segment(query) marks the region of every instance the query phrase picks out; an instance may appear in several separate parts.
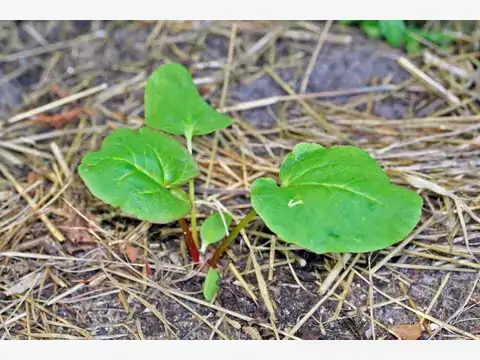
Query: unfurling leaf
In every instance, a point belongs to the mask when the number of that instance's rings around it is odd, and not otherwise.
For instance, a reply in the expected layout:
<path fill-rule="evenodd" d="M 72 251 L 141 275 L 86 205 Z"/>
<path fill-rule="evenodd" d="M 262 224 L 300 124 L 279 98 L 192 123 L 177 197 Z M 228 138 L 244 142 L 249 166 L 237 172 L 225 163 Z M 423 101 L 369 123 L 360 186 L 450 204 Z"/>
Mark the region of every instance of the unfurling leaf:
<path fill-rule="evenodd" d="M 251 188 L 252 205 L 268 227 L 284 241 L 296 244 L 316 253 L 335 252 L 366 252 L 381 249 L 396 243 L 406 237 L 419 221 L 422 205 L 422 198 L 415 192 L 392 184 L 381 168 L 368 153 L 356 147 L 342 146 L 327 149 L 315 144 L 301 143 L 294 147 L 293 152 L 286 156 L 280 170 L 281 187 L 272 179 L 264 178 L 256 179 Z"/>
<path fill-rule="evenodd" d="M 221 277 L 219 273 L 212 267 L 210 267 L 205 280 L 203 290 L 204 297 L 207 301 L 211 301 L 215 294 L 218 289 L 219 285 L 218 283 Z"/>
<path fill-rule="evenodd" d="M 215 212 L 206 219 L 203 223 L 201 227 L 201 233 L 202 245 L 200 250 L 203 254 L 209 245 L 213 244 L 221 240 L 225 236 L 230 225 L 232 220 L 232 218 L 229 214 L 225 213 L 220 214 L 219 212 Z"/>
<path fill-rule="evenodd" d="M 181 65 L 176 63 L 169 63 L 158 68 L 150 77 L 147 83 L 145 93 L 145 121 L 150 126 L 172 134 L 183 135 L 187 138 L 197 135 L 208 134 L 216 130 L 228 127 L 232 122 L 230 118 L 215 111 L 200 95 L 194 84 L 192 77 L 187 69 Z"/>
<path fill-rule="evenodd" d="M 87 154 L 78 168 L 79 174 L 89 188 L 93 195 L 114 206 L 121 208 L 125 213 L 134 215 L 142 220 L 159 223 L 166 223 L 184 217 L 190 210 L 191 204 L 186 194 L 179 187 L 198 175 L 198 170 L 193 157 L 174 139 L 157 131 L 141 127 L 138 132 L 125 128 L 120 128 L 105 138 L 100 151 Z"/>

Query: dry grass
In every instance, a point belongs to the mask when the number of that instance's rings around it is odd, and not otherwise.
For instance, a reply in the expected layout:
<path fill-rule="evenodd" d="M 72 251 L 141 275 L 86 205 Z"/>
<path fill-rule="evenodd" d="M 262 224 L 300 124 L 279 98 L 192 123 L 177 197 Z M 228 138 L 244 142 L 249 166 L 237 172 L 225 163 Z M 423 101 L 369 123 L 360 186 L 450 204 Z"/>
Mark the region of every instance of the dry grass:
<path fill-rule="evenodd" d="M 360 338 L 396 338 L 385 314 L 399 314 L 392 322 L 418 322 L 423 325 L 423 338 L 480 338 L 479 290 L 480 264 L 480 175 L 480 116 L 478 105 L 479 30 L 462 40 L 451 55 L 439 57 L 432 48 L 424 57 L 408 60 L 397 51 L 388 51 L 413 77 L 403 83 L 391 84 L 388 77 L 375 80 L 374 84 L 347 90 L 306 93 L 316 59 L 327 44 L 350 47 L 356 35 L 336 25 L 307 22 L 171 23 L 92 23 L 90 33 L 53 42 L 45 40 L 50 31 L 72 32 L 72 23 L 3 24 L 0 34 L 4 47 L 0 60 L 4 73 L 0 85 L 14 81 L 34 66 L 38 75 L 22 98 L 21 106 L 6 111 L 0 123 L 0 339 L 231 338 L 310 338 L 305 325 L 319 330 L 315 338 L 342 338 L 329 327 L 358 320 L 352 331 Z M 302 250 L 278 240 L 257 220 L 245 230 L 222 263 L 224 277 L 222 289 L 211 303 L 204 302 L 199 287 L 204 276 L 202 270 L 191 266 L 179 247 L 181 231 L 177 224 L 160 226 L 134 220 L 92 197 L 75 171 L 84 153 L 97 149 L 103 137 L 113 129 L 126 126 L 136 129 L 142 125 L 142 97 L 148 70 L 164 61 L 181 61 L 188 64 L 207 99 L 234 119 L 232 126 L 209 137 L 195 137 L 192 149 L 200 165 L 200 175 L 196 180 L 198 220 L 219 209 L 230 212 L 237 223 L 249 211 L 248 190 L 253 180 L 261 176 L 275 177 L 283 157 L 299 141 L 318 142 L 325 146 L 351 143 L 366 149 L 378 160 L 395 183 L 416 189 L 424 199 L 423 215 L 417 229 L 404 241 L 374 254 L 328 254 L 305 261 Z M 249 101 L 235 101 L 234 86 L 267 75 L 285 92 Z M 315 300 L 306 308 L 290 310 L 299 318 L 288 318 L 279 306 L 278 289 L 288 289 Z M 126 28 L 125 45 L 132 57 L 95 58 L 95 52 L 112 46 L 111 34 L 117 28 Z M 386 119 L 373 112 L 376 102 L 388 100 L 409 102 L 408 114 L 402 119 Z M 268 126 L 256 126 L 244 118 L 244 111 L 264 108 L 275 112 L 276 122 Z M 204 42 L 211 34 L 223 39 L 226 50 L 206 61 L 202 54 L 210 48 Z M 457 299 L 444 289 L 465 275 L 468 291 Z M 277 75 L 287 66 L 298 68 L 300 74 L 291 82 Z M 161 328 L 153 332 L 141 313 L 150 312 Z M 440 106 L 419 118 L 415 114 L 427 106 L 440 100 Z M 418 280 L 426 274 L 440 281 L 431 286 Z M 127 247 L 136 248 L 136 260 L 126 258 Z M 176 321 L 180 313 L 190 319 L 188 325 Z M 107 61 L 106 77 L 96 62 Z M 348 95 L 348 101 L 340 106 L 333 100 Z M 28 46 L 19 45 L 21 33 Z M 105 334 L 98 331 L 102 326 L 110 328 Z M 120 317 L 107 311 L 114 308 Z M 131 35 L 145 34 L 140 40 Z M 364 288 L 366 297 L 357 296 Z"/>

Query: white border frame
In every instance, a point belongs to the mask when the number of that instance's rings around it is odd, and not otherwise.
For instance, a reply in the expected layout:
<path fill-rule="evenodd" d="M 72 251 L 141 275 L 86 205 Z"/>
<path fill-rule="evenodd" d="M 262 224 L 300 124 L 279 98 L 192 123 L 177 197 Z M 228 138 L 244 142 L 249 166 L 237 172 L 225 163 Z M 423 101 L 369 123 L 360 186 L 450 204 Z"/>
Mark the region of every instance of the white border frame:
<path fill-rule="evenodd" d="M 303 360 L 318 359 L 339 360 L 343 359 L 354 360 L 364 359 L 399 360 L 424 358 L 433 359 L 450 359 L 454 357 L 474 357 L 480 351 L 480 342 L 472 341 L 350 341 L 343 342 L 335 341 L 235 341 L 217 341 L 213 342 L 203 341 L 190 341 L 188 345 L 183 341 L 59 341 L 29 341 L 25 342 L 11 341 L 4 342 L 0 346 L 2 358 L 15 359 L 49 360 L 62 359 L 76 360 L 111 359 L 145 360 L 158 359 L 175 360 L 179 359 L 198 360 L 202 359 L 215 360 L 226 358 L 230 360 L 237 359 L 245 360 L 262 359 L 274 359 Z"/>
<path fill-rule="evenodd" d="M 82 0 L 77 2 L 61 0 L 24 0 L 22 1 L 5 1 L 0 12 L 0 19 L 7 19 L 11 20 L 24 19 L 52 20 L 57 19 L 76 19 L 107 20 L 111 19 L 164 20 L 258 20 L 275 19 L 279 20 L 348 19 L 415 19 L 436 20 L 445 19 L 470 20 L 474 17 L 480 18 L 479 5 L 475 6 L 473 1 L 457 0 L 453 3 L 429 0 L 406 0 L 396 1 L 374 0 L 342 0 L 332 1 L 296 0 L 292 1 L 244 0 L 237 1 L 213 0 L 198 0 L 164 1 L 140 0 L 132 1 L 120 0 L 114 1 L 102 0 Z"/>

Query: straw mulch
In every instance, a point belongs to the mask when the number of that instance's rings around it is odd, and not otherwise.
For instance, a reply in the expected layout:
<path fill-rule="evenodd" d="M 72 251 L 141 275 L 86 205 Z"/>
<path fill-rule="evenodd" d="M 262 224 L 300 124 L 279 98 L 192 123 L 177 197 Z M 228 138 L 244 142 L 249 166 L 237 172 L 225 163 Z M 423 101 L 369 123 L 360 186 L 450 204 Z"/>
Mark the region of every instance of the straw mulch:
<path fill-rule="evenodd" d="M 458 22 L 445 24 L 459 40 L 448 52 L 426 42 L 423 54 L 410 58 L 380 42 L 365 39 L 357 30 L 326 22 L 104 22 L 21 22 L 0 22 L 0 339 L 393 339 L 397 338 L 446 339 L 480 339 L 480 261 L 480 180 L 479 47 L 480 28 L 463 33 Z M 202 94 L 210 103 L 233 118 L 233 126 L 210 136 L 195 137 L 193 148 L 202 173 L 196 180 L 198 221 L 219 209 L 229 210 L 237 222 L 250 210 L 249 187 L 253 180 L 262 176 L 277 178 L 282 158 L 301 140 L 328 146 L 351 143 L 368 150 L 396 183 L 417 190 L 424 199 L 423 217 L 414 232 L 402 242 L 384 250 L 366 254 L 311 254 L 275 238 L 259 219 L 251 223 L 219 264 L 223 276 L 220 290 L 211 304 L 202 300 L 203 272 L 190 264 L 178 223 L 155 225 L 133 219 L 92 196 L 75 171 L 84 153 L 98 149 L 102 139 L 114 129 L 125 126 L 135 129 L 143 125 L 143 90 L 149 73 L 164 62 L 177 61 L 189 67 Z M 257 263 L 263 271 L 255 273 Z"/>

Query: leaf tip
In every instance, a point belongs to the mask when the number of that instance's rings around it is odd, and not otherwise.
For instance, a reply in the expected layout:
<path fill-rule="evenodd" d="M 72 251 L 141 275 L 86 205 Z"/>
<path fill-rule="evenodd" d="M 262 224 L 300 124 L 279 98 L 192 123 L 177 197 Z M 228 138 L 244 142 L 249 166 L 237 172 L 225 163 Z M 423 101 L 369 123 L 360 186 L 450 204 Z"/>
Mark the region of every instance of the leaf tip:
<path fill-rule="evenodd" d="M 204 283 L 203 292 L 204 297 L 207 301 L 211 301 L 213 298 L 219 287 L 219 280 L 221 279 L 221 275 L 212 267 L 210 267 Z"/>

